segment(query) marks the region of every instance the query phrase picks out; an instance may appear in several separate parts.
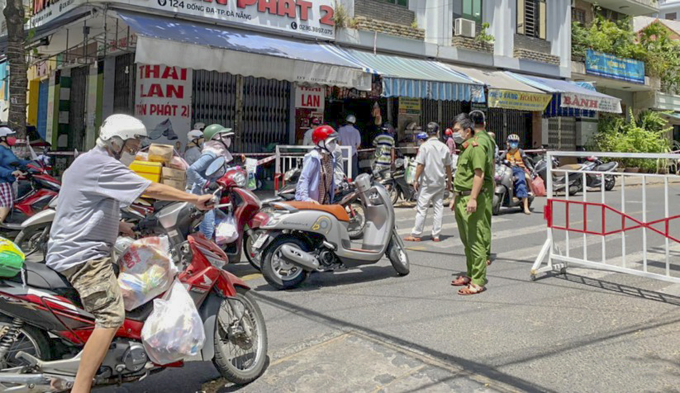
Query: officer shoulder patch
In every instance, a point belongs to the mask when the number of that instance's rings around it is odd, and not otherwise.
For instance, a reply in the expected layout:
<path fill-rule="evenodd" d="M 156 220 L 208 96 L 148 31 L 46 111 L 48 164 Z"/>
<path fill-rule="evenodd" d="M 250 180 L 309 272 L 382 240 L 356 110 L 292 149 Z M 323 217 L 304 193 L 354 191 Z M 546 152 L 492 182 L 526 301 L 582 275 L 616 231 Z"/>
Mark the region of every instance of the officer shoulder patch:
<path fill-rule="evenodd" d="M 472 146 L 475 147 L 479 146 L 476 140 L 472 142 Z"/>

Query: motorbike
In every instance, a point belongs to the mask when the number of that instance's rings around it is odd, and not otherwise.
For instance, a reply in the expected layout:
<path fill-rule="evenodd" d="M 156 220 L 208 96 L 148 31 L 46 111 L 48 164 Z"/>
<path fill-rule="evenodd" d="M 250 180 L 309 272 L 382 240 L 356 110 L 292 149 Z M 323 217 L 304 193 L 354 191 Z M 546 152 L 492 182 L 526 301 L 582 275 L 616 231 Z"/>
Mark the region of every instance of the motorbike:
<path fill-rule="evenodd" d="M 570 170 L 568 177 L 568 181 L 565 181 L 565 173 L 557 171 L 552 175 L 553 191 L 565 191 L 565 184 L 568 184 L 568 189 L 569 195 L 574 195 L 583 190 L 583 174 L 577 172 L 582 171 L 607 172 L 613 172 L 618 166 L 617 162 L 604 163 L 596 157 L 592 156 L 587 158 L 585 162 L 581 164 L 575 164 L 560 166 L 559 160 L 555 157 L 552 158 L 553 168 Z M 545 158 L 543 158 L 536 163 L 535 170 L 538 175 L 547 183 L 547 167 Z M 586 176 L 586 186 L 592 188 L 601 188 L 601 176 L 589 173 Z M 605 175 L 605 190 L 610 191 L 615 187 L 616 179 L 614 175 Z"/>
<path fill-rule="evenodd" d="M 71 388 L 82 356 L 82 349 L 92 333 L 94 322 L 93 316 L 81 308 L 77 293 L 63 276 L 42 264 L 25 262 L 25 273 L 11 278 L 0 279 L 0 322 L 2 337 L 0 344 L 0 390 L 26 393 L 62 391 Z M 190 204 L 175 202 L 139 222 L 137 229 L 143 233 L 161 233 L 169 236 L 174 262 L 181 272 L 178 278 L 191 294 L 203 323 L 206 340 L 199 357 L 203 361 L 212 361 L 214 365 L 227 380 L 236 384 L 247 384 L 258 378 L 264 370 L 267 354 L 267 337 L 264 318 L 247 284 L 235 276 L 215 266 L 222 266 L 227 260 L 227 256 L 217 245 L 200 235 L 188 235 L 204 215 Z M 151 362 L 141 341 L 141 331 L 153 308 L 153 300 L 127 313 L 124 324 L 116 333 L 114 340 L 95 378 L 95 385 L 115 384 L 138 381 L 164 369 L 183 366 L 183 361 L 162 365 Z"/>
<path fill-rule="evenodd" d="M 270 285 L 277 289 L 292 289 L 302 284 L 311 272 L 327 272 L 369 264 L 375 264 L 386 254 L 398 275 L 404 276 L 410 273 L 410 264 L 403 241 L 397 233 L 394 210 L 389 194 L 381 184 L 377 183 L 372 184 L 370 175 L 360 174 L 354 182 L 359 199 L 363 205 L 367 220 L 366 227 L 361 248 L 353 248 L 347 230 L 349 218 L 344 208 L 340 205 L 320 205 L 312 203 L 295 201 L 274 203 L 275 211 L 261 227 L 266 231 L 253 245 L 253 250 L 261 255 L 263 276 Z"/>
<path fill-rule="evenodd" d="M 404 160 L 400 158 L 395 160 L 396 170 L 386 169 L 378 171 L 374 169 L 374 176 L 378 178 L 389 194 L 392 204 L 395 205 L 399 202 L 400 197 L 406 201 L 410 202 L 414 202 L 418 200 L 418 193 L 415 189 L 412 184 L 408 184 L 406 180 L 406 170 L 404 167 Z M 443 198 L 445 200 L 449 198 L 449 190 L 446 190 Z M 452 170 L 452 174 L 455 176 L 456 165 L 453 165 Z"/>
<path fill-rule="evenodd" d="M 30 217 L 47 208 L 52 200 L 58 195 L 61 187 L 60 182 L 50 176 L 42 165 L 36 162 L 32 162 L 27 165 L 26 171 L 18 180 L 18 189 L 17 198 L 12 209 L 6 219 L 0 226 L 0 232 L 6 237 L 10 237 L 14 238 L 22 229 L 22 224 Z"/>
<path fill-rule="evenodd" d="M 517 207 L 523 210 L 523 204 L 521 200 L 515 197 L 515 191 L 514 187 L 515 177 L 512 169 L 507 161 L 497 160 L 495 168 L 495 188 L 493 198 L 492 211 L 493 215 L 499 215 L 502 207 L 512 208 Z M 528 203 L 530 208 L 534 198 L 533 193 L 529 189 Z M 530 179 L 528 177 L 527 182 L 527 188 L 529 188 Z"/>

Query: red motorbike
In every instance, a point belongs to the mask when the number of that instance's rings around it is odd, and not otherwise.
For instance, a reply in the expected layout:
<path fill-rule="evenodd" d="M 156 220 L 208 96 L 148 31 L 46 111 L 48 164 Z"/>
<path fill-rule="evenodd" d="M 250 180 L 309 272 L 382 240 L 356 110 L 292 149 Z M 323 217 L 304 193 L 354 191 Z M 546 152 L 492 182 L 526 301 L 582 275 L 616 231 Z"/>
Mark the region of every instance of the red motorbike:
<path fill-rule="evenodd" d="M 26 262 L 24 274 L 0 280 L 0 391 L 32 392 L 51 392 L 71 388 L 81 359 L 81 351 L 94 329 L 94 317 L 83 309 L 77 293 L 63 276 L 41 264 Z M 217 245 L 198 234 L 189 235 L 202 219 L 204 214 L 188 203 L 172 203 L 141 221 L 136 228 L 143 233 L 168 234 L 173 252 L 173 259 L 180 272 L 179 279 L 191 294 L 203 323 L 206 339 L 198 360 L 211 361 L 227 380 L 237 384 L 246 384 L 258 378 L 264 370 L 267 353 L 267 337 L 264 318 L 246 283 L 221 268 L 227 262 L 227 256 Z M 162 365 L 151 362 L 141 341 L 141 332 L 146 320 L 153 310 L 153 302 L 149 302 L 127 313 L 123 326 L 119 329 L 95 379 L 96 385 L 138 381 L 153 373 L 169 368 L 182 366 L 183 362 Z"/>

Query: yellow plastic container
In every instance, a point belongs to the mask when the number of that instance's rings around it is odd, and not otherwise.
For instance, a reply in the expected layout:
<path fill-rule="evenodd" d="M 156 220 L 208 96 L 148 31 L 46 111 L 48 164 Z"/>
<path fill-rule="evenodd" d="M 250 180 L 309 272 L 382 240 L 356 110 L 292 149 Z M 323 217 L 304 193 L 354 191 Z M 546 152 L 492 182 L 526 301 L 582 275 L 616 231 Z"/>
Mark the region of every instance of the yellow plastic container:
<path fill-rule="evenodd" d="M 140 174 L 144 173 L 145 174 L 151 174 L 160 176 L 163 170 L 162 163 L 158 162 L 137 161 L 133 161 L 130 165 L 130 169 L 134 171 L 135 173 Z"/>
<path fill-rule="evenodd" d="M 161 176 L 158 174 L 153 174 L 136 172 L 137 175 L 144 178 L 156 183 L 160 183 L 161 179 Z"/>

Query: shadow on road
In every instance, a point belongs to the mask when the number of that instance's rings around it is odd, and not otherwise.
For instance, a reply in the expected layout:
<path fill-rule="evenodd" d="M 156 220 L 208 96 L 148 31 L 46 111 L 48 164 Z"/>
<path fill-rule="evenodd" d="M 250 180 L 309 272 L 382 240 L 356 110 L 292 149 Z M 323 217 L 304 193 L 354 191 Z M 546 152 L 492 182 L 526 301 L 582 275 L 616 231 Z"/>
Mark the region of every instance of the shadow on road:
<path fill-rule="evenodd" d="M 592 278 L 567 273 L 560 275 L 553 275 L 552 277 L 575 283 L 581 284 L 609 291 L 659 302 L 680 306 L 680 297 L 630 286 Z"/>

